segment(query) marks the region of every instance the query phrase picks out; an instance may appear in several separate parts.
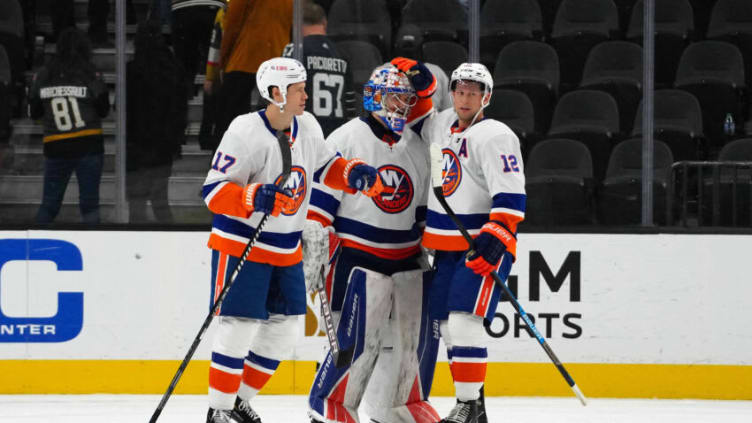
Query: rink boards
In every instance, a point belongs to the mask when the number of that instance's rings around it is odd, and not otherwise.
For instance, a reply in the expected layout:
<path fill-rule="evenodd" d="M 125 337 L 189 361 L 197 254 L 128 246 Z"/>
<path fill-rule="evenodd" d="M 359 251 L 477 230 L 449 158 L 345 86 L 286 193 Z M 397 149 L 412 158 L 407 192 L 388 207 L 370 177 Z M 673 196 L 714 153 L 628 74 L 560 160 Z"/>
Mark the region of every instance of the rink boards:
<path fill-rule="evenodd" d="M 518 256 L 508 283 L 542 334 L 588 397 L 752 399 L 752 286 L 749 274 L 749 235 L 520 234 Z M 0 231 L 0 393 L 161 393 L 165 389 L 208 312 L 210 259 L 206 233 L 194 232 Z M 535 339 L 531 337 L 509 303 L 501 302 L 489 331 L 489 361 L 486 392 L 490 395 L 567 396 L 572 393 Z M 306 394 L 326 343 L 322 333 L 316 333 L 316 314 L 309 309 L 303 338 L 292 360 L 284 362 L 263 392 Z M 178 386 L 177 393 L 206 393 L 208 360 L 213 332 L 210 328 Z M 453 390 L 446 362 L 438 365 L 432 395 L 451 395 Z"/>

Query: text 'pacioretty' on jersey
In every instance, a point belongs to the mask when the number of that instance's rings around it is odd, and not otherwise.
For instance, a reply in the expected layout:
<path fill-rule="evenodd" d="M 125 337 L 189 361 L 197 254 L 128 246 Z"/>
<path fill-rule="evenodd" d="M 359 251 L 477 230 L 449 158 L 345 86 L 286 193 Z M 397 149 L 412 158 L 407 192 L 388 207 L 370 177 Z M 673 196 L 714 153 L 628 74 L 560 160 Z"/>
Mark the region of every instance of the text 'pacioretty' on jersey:
<path fill-rule="evenodd" d="M 85 98 L 87 95 L 87 87 L 83 86 L 54 86 L 52 87 L 45 87 L 40 90 L 40 97 L 43 99 L 58 97 L 68 97 Z"/>
<path fill-rule="evenodd" d="M 336 72 L 341 73 L 346 73 L 347 62 L 341 59 L 333 58 L 329 57 L 313 56 L 308 56 L 307 61 L 307 69 L 311 69 L 315 70 Z"/>

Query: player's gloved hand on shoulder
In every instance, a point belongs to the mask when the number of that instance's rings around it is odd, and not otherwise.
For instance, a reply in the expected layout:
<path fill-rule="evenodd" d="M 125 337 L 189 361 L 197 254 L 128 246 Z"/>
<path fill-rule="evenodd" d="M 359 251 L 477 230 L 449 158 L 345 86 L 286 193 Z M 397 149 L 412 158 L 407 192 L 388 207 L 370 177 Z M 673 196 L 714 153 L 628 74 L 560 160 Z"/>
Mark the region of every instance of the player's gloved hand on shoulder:
<path fill-rule="evenodd" d="M 418 97 L 423 98 L 431 97 L 436 90 L 436 82 L 435 78 L 429 69 L 421 62 L 411 59 L 403 57 L 397 57 L 392 60 L 391 63 L 407 75 Z"/>
<path fill-rule="evenodd" d="M 481 232 L 478 237 L 474 239 L 475 248 L 467 258 L 465 265 L 475 273 L 480 275 L 487 276 L 497 268 L 502 257 L 507 248 L 506 246 L 516 242 L 515 237 L 498 222 L 494 221 L 490 221 L 482 227 Z"/>
<path fill-rule="evenodd" d="M 243 191 L 243 206 L 249 213 L 255 211 L 278 216 L 284 208 L 292 207 L 293 203 L 293 198 L 274 184 L 267 184 L 253 183 L 246 186 Z"/>
<path fill-rule="evenodd" d="M 361 192 L 367 196 L 372 197 L 381 193 L 384 189 L 382 182 L 376 169 L 359 159 L 355 159 L 348 162 L 344 170 L 345 178 L 349 187 Z"/>

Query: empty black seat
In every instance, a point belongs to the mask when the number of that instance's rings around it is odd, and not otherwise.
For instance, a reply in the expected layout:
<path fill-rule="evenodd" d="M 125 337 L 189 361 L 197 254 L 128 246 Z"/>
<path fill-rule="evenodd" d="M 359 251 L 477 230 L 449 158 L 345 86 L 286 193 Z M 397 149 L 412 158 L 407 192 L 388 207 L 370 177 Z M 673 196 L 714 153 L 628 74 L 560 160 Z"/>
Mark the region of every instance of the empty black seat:
<path fill-rule="evenodd" d="M 610 157 L 606 176 L 600 188 L 598 198 L 600 222 L 609 225 L 641 224 L 642 189 L 642 138 L 634 138 L 622 142 L 615 146 Z M 670 186 L 673 156 L 669 147 L 661 141 L 654 139 L 653 172 L 653 222 L 663 225 L 667 223 L 667 194 Z"/>
<path fill-rule="evenodd" d="M 623 41 L 607 41 L 593 48 L 588 56 L 583 73 L 583 78 L 580 86 L 584 88 L 602 90 L 608 92 L 616 101 L 619 109 L 620 119 L 619 123 L 621 132 L 628 133 L 634 121 L 634 115 L 642 96 L 642 83 L 643 79 L 642 60 L 642 50 L 639 45 Z"/>
<path fill-rule="evenodd" d="M 550 122 L 553 109 L 559 91 L 559 61 L 556 51 L 546 43 L 534 41 L 519 41 L 508 44 L 500 53 L 494 69 L 494 83 L 496 87 L 501 88 L 515 89 L 526 93 L 535 107 L 536 132 L 543 134 L 547 132 Z"/>
<path fill-rule="evenodd" d="M 581 141 L 586 145 L 592 156 L 594 177 L 599 181 L 603 179 L 613 142 L 619 133 L 619 116 L 618 107 L 612 96 L 606 92 L 593 90 L 579 90 L 570 92 L 562 96 L 556 106 L 548 136 L 550 138 L 566 138 Z"/>
<path fill-rule="evenodd" d="M 592 47 L 619 34 L 619 27 L 618 10 L 612 0 L 564 0 L 558 8 L 551 36 L 552 44 L 556 49 L 560 60 L 562 89 L 565 91 L 574 88 L 580 81 L 585 60 Z"/>
<path fill-rule="evenodd" d="M 405 6 L 402 12 L 402 26 L 414 25 L 420 28 L 424 41 L 433 41 L 437 40 L 466 42 L 467 36 L 467 10 L 456 0 L 410 0 Z"/>
<path fill-rule="evenodd" d="M 541 10 L 537 0 L 487 0 L 483 6 L 480 16 L 480 61 L 488 67 L 492 68 L 499 53 L 508 43 L 521 40 L 542 40 L 543 32 Z"/>
<path fill-rule="evenodd" d="M 523 92 L 515 90 L 503 89 L 494 89 L 490 104 L 484 111 L 485 116 L 498 120 L 509 126 L 513 130 L 520 140 L 523 156 L 526 157 L 530 149 L 539 136 L 535 131 L 534 107 L 527 95 Z"/>
<path fill-rule="evenodd" d="M 357 39 L 367 41 L 379 47 L 382 56 L 386 57 L 391 54 L 391 19 L 384 0 L 336 0 L 331 6 L 327 18 L 327 35 L 335 41 Z"/>
<path fill-rule="evenodd" d="M 719 41 L 700 41 L 690 45 L 683 53 L 678 67 L 675 86 L 692 93 L 699 101 L 702 108 L 704 134 L 708 140 L 711 153 L 717 150 L 726 140 L 723 130 L 726 115 L 730 113 L 736 122 L 743 122 L 745 117 L 743 112 L 744 100 L 743 96 L 745 87 L 744 66 L 742 55 L 738 48 L 732 44 Z"/>
<path fill-rule="evenodd" d="M 685 91 L 672 89 L 655 90 L 654 101 L 654 136 L 669 145 L 675 160 L 697 160 L 700 156 L 700 144 L 703 138 L 702 112 L 699 102 L 692 94 Z M 643 134 L 642 128 L 643 116 L 643 102 L 641 101 L 636 113 L 632 136 L 639 136 Z"/>
<path fill-rule="evenodd" d="M 655 2 L 655 36 L 654 40 L 655 48 L 655 84 L 657 88 L 670 88 L 674 81 L 679 60 L 683 51 L 691 41 L 694 33 L 694 19 L 692 7 L 688 0 L 661 0 Z M 644 0 L 639 0 L 633 9 L 627 33 L 628 40 L 642 44 L 643 40 Z"/>
<path fill-rule="evenodd" d="M 717 40 L 731 42 L 739 48 L 744 58 L 745 68 L 746 86 L 752 85 L 752 2 L 748 0 L 718 0 L 713 9 L 708 28 L 707 34 L 707 38 Z"/>
<path fill-rule="evenodd" d="M 349 41 L 342 41 L 336 42 L 337 50 L 344 56 L 352 70 L 354 89 L 356 93 L 362 93 L 363 84 L 367 82 L 373 70 L 384 63 L 378 47 L 366 41 L 354 40 Z"/>
<path fill-rule="evenodd" d="M 527 200 L 525 224 L 536 225 L 559 225 L 563 224 L 574 225 L 590 224 L 593 220 L 592 205 L 592 160 L 588 148 L 579 141 L 564 139 L 549 139 L 537 143 L 531 150 L 525 167 Z"/>
<path fill-rule="evenodd" d="M 438 65 L 443 71 L 449 75 L 462 63 L 467 62 L 468 58 L 468 54 L 465 47 L 455 42 L 447 41 L 429 41 L 422 44 L 422 56 L 424 61 Z"/>

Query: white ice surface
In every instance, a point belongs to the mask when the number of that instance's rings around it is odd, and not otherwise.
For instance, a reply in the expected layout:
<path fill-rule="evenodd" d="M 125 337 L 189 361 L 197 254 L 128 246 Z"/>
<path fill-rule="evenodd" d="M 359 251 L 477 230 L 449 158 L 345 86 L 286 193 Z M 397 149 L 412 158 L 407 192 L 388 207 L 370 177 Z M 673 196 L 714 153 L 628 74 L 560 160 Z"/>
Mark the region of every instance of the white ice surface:
<path fill-rule="evenodd" d="M 573 397 L 569 398 L 487 398 L 487 410 L 490 422 L 541 423 L 711 423 L 752 423 L 752 401 L 658 400 L 590 399 L 588 406 L 584 407 Z M 147 422 L 160 399 L 158 395 L 0 395 L 0 423 L 118 423 Z M 283 396 L 261 395 L 253 400 L 254 407 L 261 417 L 264 423 L 309 422 L 306 413 L 306 398 L 302 396 Z M 169 401 L 158 421 L 162 423 L 204 423 L 206 414 L 206 396 L 188 395 L 175 395 Z M 450 410 L 455 399 L 447 397 L 437 397 L 431 400 L 442 417 Z M 367 423 L 366 416 L 361 415 L 361 423 Z"/>

